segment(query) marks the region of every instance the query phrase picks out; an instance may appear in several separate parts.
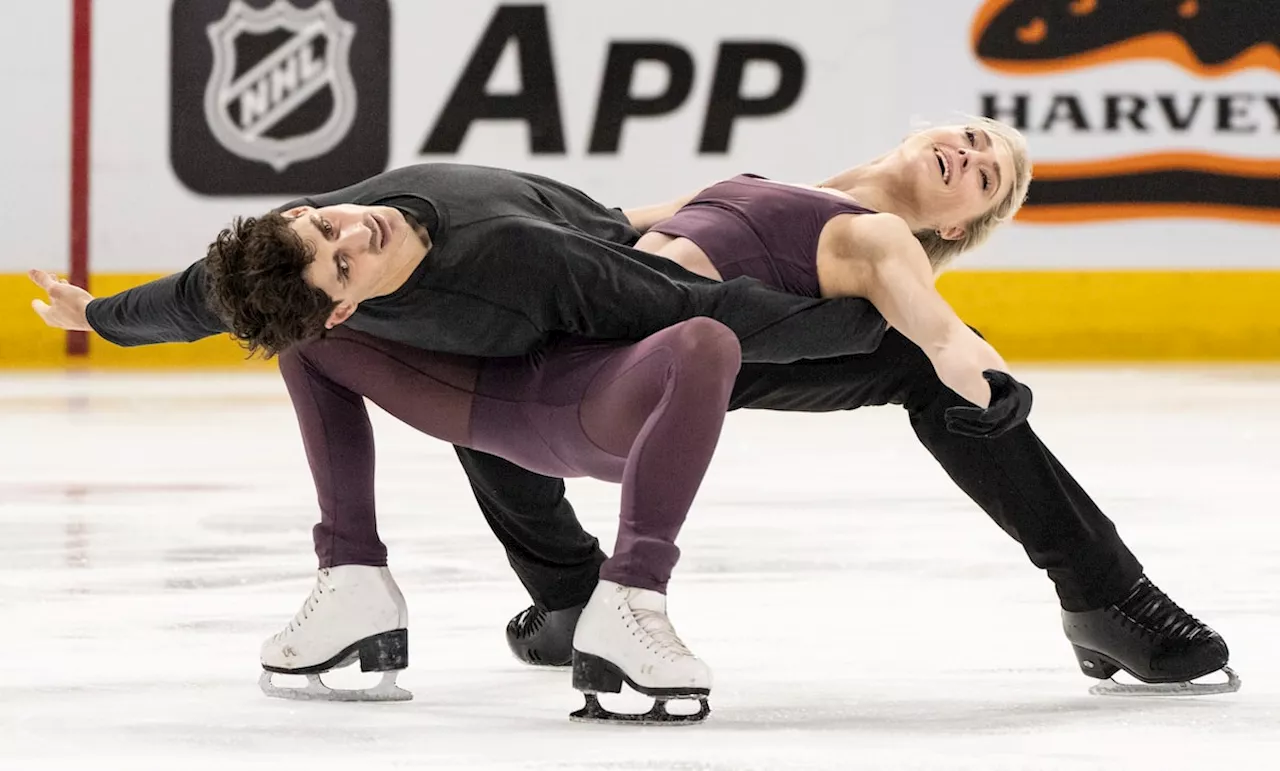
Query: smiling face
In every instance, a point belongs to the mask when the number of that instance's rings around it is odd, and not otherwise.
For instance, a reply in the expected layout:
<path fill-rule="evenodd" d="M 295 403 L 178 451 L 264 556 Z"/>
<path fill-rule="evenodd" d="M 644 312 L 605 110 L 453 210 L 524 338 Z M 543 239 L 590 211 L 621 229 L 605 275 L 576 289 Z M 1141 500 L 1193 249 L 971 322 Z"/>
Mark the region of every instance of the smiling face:
<path fill-rule="evenodd" d="M 1008 196 L 1016 175 L 1013 150 L 1005 140 L 980 125 L 956 125 L 932 128 L 910 136 L 895 151 L 910 198 L 915 202 L 918 215 L 944 238 L 954 240 L 964 236 L 967 226 L 1000 205 Z"/>
<path fill-rule="evenodd" d="M 290 220 L 290 227 L 314 253 L 314 259 L 302 274 L 308 284 L 322 290 L 338 304 L 328 326 L 339 324 L 352 314 L 360 302 L 392 292 L 408 278 L 407 269 L 421 257 L 424 247 L 415 230 L 400 211 L 392 207 L 343 204 L 323 208 L 297 207 L 284 213 Z"/>

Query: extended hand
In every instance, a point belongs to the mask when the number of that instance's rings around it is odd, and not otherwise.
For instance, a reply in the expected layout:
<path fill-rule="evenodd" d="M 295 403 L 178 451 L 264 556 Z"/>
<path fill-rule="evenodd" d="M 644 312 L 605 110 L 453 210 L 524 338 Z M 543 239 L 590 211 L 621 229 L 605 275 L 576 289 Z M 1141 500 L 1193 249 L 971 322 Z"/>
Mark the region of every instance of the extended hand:
<path fill-rule="evenodd" d="M 982 375 L 990 385 L 991 397 L 987 408 L 972 406 L 951 407 L 945 410 L 945 422 L 948 430 L 959 435 L 982 438 L 995 438 L 1025 422 L 1032 407 L 1032 393 L 1030 389 L 1016 380 L 1009 374 L 995 370 L 985 370 Z"/>
<path fill-rule="evenodd" d="M 51 273 L 33 269 L 28 272 L 29 277 L 48 294 L 49 303 L 36 299 L 31 301 L 32 308 L 49 326 L 74 331 L 93 331 L 86 318 L 86 309 L 93 296 L 83 289 L 70 284 Z"/>

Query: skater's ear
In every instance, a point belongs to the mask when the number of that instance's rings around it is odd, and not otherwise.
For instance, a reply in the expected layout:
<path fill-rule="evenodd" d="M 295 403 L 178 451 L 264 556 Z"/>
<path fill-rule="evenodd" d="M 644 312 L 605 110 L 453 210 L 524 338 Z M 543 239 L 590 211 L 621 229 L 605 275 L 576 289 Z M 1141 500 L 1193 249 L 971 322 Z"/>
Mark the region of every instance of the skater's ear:
<path fill-rule="evenodd" d="M 342 300 L 337 305 L 332 312 L 326 322 L 326 329 L 331 329 L 345 322 L 354 313 L 359 304 L 348 300 Z"/>
<path fill-rule="evenodd" d="M 303 216 L 308 212 L 312 210 L 312 207 L 302 205 L 294 207 L 282 212 L 281 215 L 287 219 L 291 220 Z"/>

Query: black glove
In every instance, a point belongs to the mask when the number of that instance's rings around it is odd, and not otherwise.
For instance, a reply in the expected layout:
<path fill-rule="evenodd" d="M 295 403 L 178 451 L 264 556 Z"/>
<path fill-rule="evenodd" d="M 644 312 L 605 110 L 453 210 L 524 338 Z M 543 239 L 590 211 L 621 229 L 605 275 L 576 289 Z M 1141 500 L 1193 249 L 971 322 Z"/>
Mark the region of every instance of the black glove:
<path fill-rule="evenodd" d="M 982 374 L 990 385 L 991 397 L 989 405 L 986 409 L 975 406 L 960 406 L 947 408 L 944 413 L 946 426 L 950 432 L 965 436 L 983 438 L 995 438 L 1025 422 L 1032 407 L 1032 391 L 1005 372 L 987 369 Z"/>

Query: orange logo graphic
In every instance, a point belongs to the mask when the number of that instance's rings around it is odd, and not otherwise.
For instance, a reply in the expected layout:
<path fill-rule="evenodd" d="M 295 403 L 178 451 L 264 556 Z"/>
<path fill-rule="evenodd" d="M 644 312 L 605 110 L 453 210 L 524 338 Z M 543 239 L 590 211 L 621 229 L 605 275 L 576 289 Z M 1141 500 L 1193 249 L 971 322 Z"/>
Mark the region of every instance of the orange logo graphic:
<path fill-rule="evenodd" d="M 1034 74 L 1093 66 L 1131 59 L 1158 59 L 1171 61 L 1199 76 L 1219 76 L 1245 69 L 1261 67 L 1280 71 L 1280 3 L 1275 0 L 1024 0 L 987 0 L 975 17 L 971 33 L 973 50 L 984 64 L 996 70 L 1012 74 Z"/>
<path fill-rule="evenodd" d="M 1023 129 L 1044 130 L 1063 122 L 1087 143 L 1103 132 L 1132 127 L 1160 143 L 1159 128 L 1167 128 L 1169 143 L 1187 147 L 1189 139 L 1170 135 L 1186 132 L 1194 119 L 1213 123 L 1213 129 L 1226 136 L 1251 137 L 1254 143 L 1280 147 L 1280 88 L 1264 94 L 1206 93 L 1207 80 L 1252 68 L 1280 72 L 1280 0 L 987 0 L 976 13 L 971 30 L 971 48 L 982 65 L 1009 76 L 1030 76 L 1111 65 L 1134 60 L 1169 60 L 1195 77 L 1187 92 L 1142 95 L 1140 83 L 1115 83 L 1116 92 L 1088 97 L 1070 92 L 1036 95 L 1051 106 L 1041 121 L 1028 116 L 1030 92 L 1012 94 L 984 94 L 984 111 L 1012 113 Z M 1036 164 L 1032 193 L 1019 218 L 1026 221 L 1065 222 L 1132 218 L 1203 216 L 1280 224 L 1280 159 L 1241 158 L 1181 150 L 1107 159 Z M 1106 117 L 1090 125 L 1080 104 L 1095 97 Z M 1259 107 L 1254 120 L 1241 117 L 1247 103 Z"/>

